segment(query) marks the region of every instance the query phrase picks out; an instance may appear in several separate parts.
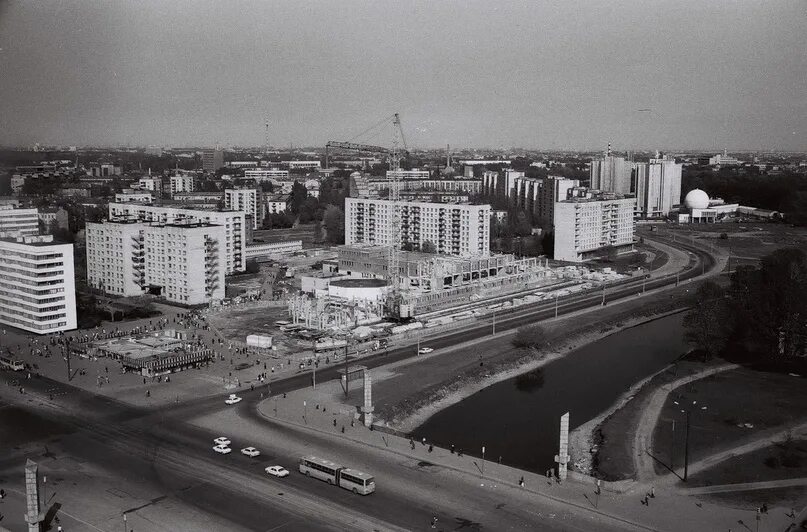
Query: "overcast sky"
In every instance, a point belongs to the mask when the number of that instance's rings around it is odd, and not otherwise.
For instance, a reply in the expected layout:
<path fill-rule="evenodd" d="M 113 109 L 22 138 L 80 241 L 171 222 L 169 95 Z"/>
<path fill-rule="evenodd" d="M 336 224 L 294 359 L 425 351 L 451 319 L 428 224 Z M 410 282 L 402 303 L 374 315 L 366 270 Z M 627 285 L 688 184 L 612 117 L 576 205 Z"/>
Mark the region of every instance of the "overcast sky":
<path fill-rule="evenodd" d="M 599 149 L 609 141 L 617 148 L 807 149 L 807 1 L 591 0 L 450 2 L 254 1 L 114 0 L 46 2 L 0 0 L 0 144 L 143 145 L 263 145 L 265 118 L 269 119 L 271 145 L 322 145 L 328 139 L 347 140 L 387 115 L 400 111 L 408 144 L 419 148 L 440 146 Z M 390 145 L 389 129 L 376 137 L 356 140 Z"/>

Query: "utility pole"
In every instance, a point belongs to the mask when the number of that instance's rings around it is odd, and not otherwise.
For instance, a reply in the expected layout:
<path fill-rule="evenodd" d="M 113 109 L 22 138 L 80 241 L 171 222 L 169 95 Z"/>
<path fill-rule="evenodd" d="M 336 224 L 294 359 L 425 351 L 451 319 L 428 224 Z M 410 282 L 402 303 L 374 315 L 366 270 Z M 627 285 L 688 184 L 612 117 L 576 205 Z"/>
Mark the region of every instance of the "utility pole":
<path fill-rule="evenodd" d="M 492 335 L 495 336 L 496 332 L 496 313 L 494 309 L 493 313 L 492 328 Z"/>
<path fill-rule="evenodd" d="M 348 357 L 349 341 L 346 335 L 345 356 L 344 368 L 345 374 L 345 397 L 348 397 L 349 387 L 348 361 Z"/>
<path fill-rule="evenodd" d="M 688 475 L 688 467 L 689 445 L 690 419 L 690 413 L 688 408 L 684 410 L 686 416 L 685 427 L 685 437 L 684 460 L 684 466 L 683 481 L 686 482 Z"/>
<path fill-rule="evenodd" d="M 602 296 L 601 306 L 605 306 L 605 289 L 606 289 L 605 285 L 603 285 Z"/>
<path fill-rule="evenodd" d="M 558 305 L 559 295 L 556 291 L 555 300 L 555 316 L 554 316 L 557 320 L 558 316 Z"/>
<path fill-rule="evenodd" d="M 484 476 L 485 458 L 485 446 L 482 446 L 482 452 L 481 471 L 481 476 Z"/>
<path fill-rule="evenodd" d="M 127 521 L 127 515 L 124 511 L 123 516 L 123 518 L 124 532 L 128 532 Z"/>

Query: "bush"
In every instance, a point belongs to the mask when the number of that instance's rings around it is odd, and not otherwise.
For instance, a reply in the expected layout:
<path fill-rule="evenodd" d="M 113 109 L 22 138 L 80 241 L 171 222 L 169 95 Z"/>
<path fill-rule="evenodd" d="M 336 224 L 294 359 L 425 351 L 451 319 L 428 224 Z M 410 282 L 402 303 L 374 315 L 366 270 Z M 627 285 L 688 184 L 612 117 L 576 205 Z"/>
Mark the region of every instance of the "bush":
<path fill-rule="evenodd" d="M 512 340 L 512 345 L 517 348 L 529 349 L 542 347 L 547 343 L 545 331 L 538 325 L 520 327 Z"/>
<path fill-rule="evenodd" d="M 720 239 L 728 239 L 728 237 L 727 233 L 724 232 L 720 234 Z"/>

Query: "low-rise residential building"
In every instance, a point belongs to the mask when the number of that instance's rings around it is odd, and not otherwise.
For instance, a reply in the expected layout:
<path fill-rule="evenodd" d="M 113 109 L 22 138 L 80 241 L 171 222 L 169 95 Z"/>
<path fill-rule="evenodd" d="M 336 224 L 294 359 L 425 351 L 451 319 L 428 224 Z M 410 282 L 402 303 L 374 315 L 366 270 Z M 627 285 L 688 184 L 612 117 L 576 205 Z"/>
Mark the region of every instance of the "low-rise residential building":
<path fill-rule="evenodd" d="M 51 235 L 33 236 L 20 235 L 16 237 L 0 237 L 0 323 L 38 334 L 44 334 L 75 329 L 77 325 L 74 272 L 73 245 L 55 242 Z"/>
<path fill-rule="evenodd" d="M 149 204 L 153 203 L 154 199 L 153 193 L 147 190 L 123 189 L 122 192 L 115 194 L 115 202 L 121 203 L 132 202 L 141 202 Z"/>
<path fill-rule="evenodd" d="M 61 207 L 43 207 L 38 210 L 38 216 L 39 222 L 44 228 L 46 232 L 50 232 L 53 228 L 64 230 L 69 228 L 69 216 L 67 211 Z"/>
<path fill-rule="evenodd" d="M 285 196 L 281 195 L 265 195 L 265 210 L 266 214 L 276 214 L 285 212 L 287 208 L 287 200 Z"/>
<path fill-rule="evenodd" d="M 319 160 L 299 160 L 295 161 L 285 161 L 280 164 L 288 166 L 289 170 L 318 170 L 321 168 L 321 164 Z"/>
<path fill-rule="evenodd" d="M 278 180 L 289 180 L 289 170 L 270 168 L 258 168 L 256 169 L 244 169 L 244 177 L 247 179 L 253 179 L 259 182 L 262 181 L 266 181 L 275 179 Z"/>
<path fill-rule="evenodd" d="M 567 199 L 555 203 L 554 224 L 554 256 L 556 260 L 578 262 L 607 255 L 612 252 L 620 253 L 632 250 L 635 230 L 635 198 L 613 193 L 609 193 L 583 188 L 575 188 L 568 191 Z"/>
<path fill-rule="evenodd" d="M 261 261 L 284 256 L 297 252 L 302 251 L 302 240 L 289 241 L 265 243 L 256 243 L 246 247 L 246 256 L 247 260 L 254 260 Z"/>
<path fill-rule="evenodd" d="M 138 185 L 141 190 L 151 191 L 155 197 L 160 197 L 162 192 L 162 181 L 160 177 L 144 177 L 139 179 Z"/>

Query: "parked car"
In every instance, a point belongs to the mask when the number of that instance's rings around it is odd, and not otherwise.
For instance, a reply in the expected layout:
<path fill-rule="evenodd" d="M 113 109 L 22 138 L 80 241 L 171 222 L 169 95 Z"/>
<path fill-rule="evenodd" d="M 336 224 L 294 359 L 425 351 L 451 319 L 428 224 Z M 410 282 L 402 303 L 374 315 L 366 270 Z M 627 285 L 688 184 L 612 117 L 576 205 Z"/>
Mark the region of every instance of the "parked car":
<path fill-rule="evenodd" d="M 289 475 L 289 471 L 278 465 L 270 466 L 265 469 L 266 473 L 281 478 L 285 477 Z"/>
<path fill-rule="evenodd" d="M 433 352 L 434 350 L 433 348 L 427 347 L 423 347 L 418 350 L 418 354 L 428 354 Z"/>
<path fill-rule="evenodd" d="M 235 394 L 230 394 L 229 397 L 225 401 L 226 404 L 231 405 L 235 404 L 241 401 L 243 399 L 241 398 Z"/>
<path fill-rule="evenodd" d="M 218 446 L 228 446 L 232 443 L 231 442 L 228 438 L 224 437 L 219 437 L 215 439 L 214 438 L 214 443 Z"/>

